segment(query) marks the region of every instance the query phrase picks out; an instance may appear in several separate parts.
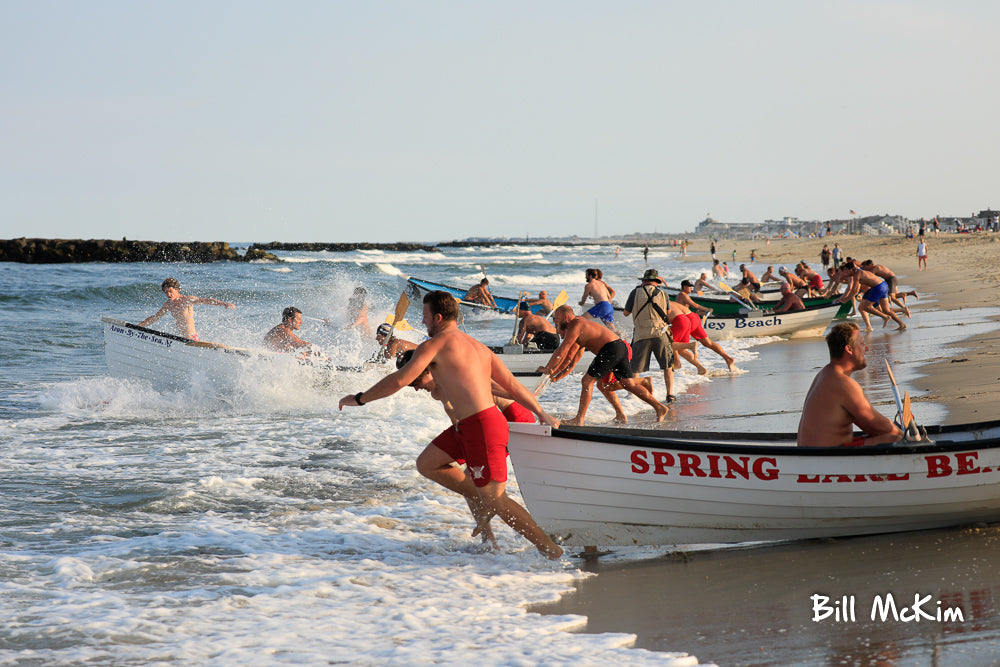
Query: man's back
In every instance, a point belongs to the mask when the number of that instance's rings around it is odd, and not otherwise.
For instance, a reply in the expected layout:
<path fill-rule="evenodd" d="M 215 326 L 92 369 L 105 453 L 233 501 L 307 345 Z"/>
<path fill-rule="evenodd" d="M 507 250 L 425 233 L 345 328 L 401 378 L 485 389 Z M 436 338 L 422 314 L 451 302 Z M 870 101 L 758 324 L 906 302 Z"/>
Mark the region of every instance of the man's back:
<path fill-rule="evenodd" d="M 566 338 L 574 334 L 577 342 L 589 351 L 596 354 L 605 345 L 620 338 L 617 334 L 608 328 L 594 321 L 585 319 L 577 316 L 568 326 Z"/>

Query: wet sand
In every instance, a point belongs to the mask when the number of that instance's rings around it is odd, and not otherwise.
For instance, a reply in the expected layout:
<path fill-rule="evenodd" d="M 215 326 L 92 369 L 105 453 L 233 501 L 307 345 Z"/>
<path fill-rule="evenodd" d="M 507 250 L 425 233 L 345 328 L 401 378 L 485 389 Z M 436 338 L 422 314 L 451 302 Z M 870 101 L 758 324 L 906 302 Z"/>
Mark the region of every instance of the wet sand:
<path fill-rule="evenodd" d="M 688 651 L 702 662 L 723 665 L 990 665 L 1000 663 L 1000 554 L 1000 527 L 967 528 L 695 552 L 663 549 L 665 556 L 639 562 L 588 560 L 585 566 L 597 573 L 557 603 L 534 607 L 533 612 L 587 615 L 587 632 L 625 632 L 637 634 L 636 646 L 653 650 Z M 889 359 L 898 383 L 912 395 L 914 414 L 921 423 L 967 423 L 998 418 L 1000 402 L 1000 272 L 995 267 L 1000 250 L 998 234 L 928 236 L 929 270 L 917 271 L 916 239 L 842 236 L 827 238 L 717 243 L 717 256 L 736 270 L 754 248 L 758 259 L 750 266 L 759 277 L 769 265 L 792 265 L 801 258 L 817 269 L 822 245 L 839 242 L 846 256 L 875 260 L 896 272 L 902 289 L 915 288 L 922 298 L 908 301 L 914 314 L 907 331 L 877 328 L 869 334 L 869 367 L 855 375 L 879 410 L 891 417 L 896 411 L 883 359 Z M 704 430 L 795 431 L 802 401 L 813 376 L 829 359 L 821 336 L 775 342 L 758 347 L 759 358 L 741 365 L 743 374 L 713 379 L 678 397 L 676 427 Z M 924 609 L 959 607 L 964 621 L 869 621 L 873 598 L 893 593 L 899 606 L 914 604 L 914 593 L 933 596 Z M 857 622 L 813 621 L 812 595 L 855 596 Z M 688 245 L 692 269 L 710 270 L 706 241 Z"/>

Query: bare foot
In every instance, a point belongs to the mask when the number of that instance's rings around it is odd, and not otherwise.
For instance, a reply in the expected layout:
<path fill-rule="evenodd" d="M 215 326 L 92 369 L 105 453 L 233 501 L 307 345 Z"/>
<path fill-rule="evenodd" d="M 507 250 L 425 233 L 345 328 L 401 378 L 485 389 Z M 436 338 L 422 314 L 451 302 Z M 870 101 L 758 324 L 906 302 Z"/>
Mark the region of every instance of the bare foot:
<path fill-rule="evenodd" d="M 698 368 L 698 375 L 707 375 L 708 372 L 706 367 L 700 366 Z"/>
<path fill-rule="evenodd" d="M 906 324 L 902 323 L 900 323 L 900 326 L 895 330 L 900 331 L 904 330 L 907 328 Z"/>
<path fill-rule="evenodd" d="M 662 404 L 658 406 L 660 407 L 655 408 L 656 414 L 656 420 L 658 423 L 663 421 L 665 417 L 668 412 L 668 408 Z"/>
<path fill-rule="evenodd" d="M 614 418 L 613 422 L 619 424 L 627 424 L 628 422 L 627 416 L 623 413 L 618 415 Z"/>
<path fill-rule="evenodd" d="M 728 357 L 724 357 L 724 359 L 727 364 L 729 371 L 732 372 L 735 370 L 735 360 L 731 357 L 726 356 Z"/>
<path fill-rule="evenodd" d="M 563 554 L 563 549 L 559 546 L 557 544 L 553 543 L 552 547 L 548 548 L 538 547 L 539 552 L 547 558 L 551 560 L 558 560 Z"/>
<path fill-rule="evenodd" d="M 582 421 L 575 417 L 568 420 L 564 420 L 561 422 L 563 425 L 578 426 L 582 425 Z"/>

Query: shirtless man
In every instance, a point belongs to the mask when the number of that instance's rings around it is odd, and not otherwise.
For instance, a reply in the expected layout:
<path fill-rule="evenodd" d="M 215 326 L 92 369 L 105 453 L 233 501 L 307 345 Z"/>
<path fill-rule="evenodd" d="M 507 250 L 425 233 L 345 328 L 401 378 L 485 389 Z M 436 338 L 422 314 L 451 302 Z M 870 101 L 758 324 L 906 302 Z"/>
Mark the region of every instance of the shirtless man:
<path fill-rule="evenodd" d="M 780 288 L 782 296 L 781 298 L 772 309 L 772 312 L 780 313 L 800 311 L 805 309 L 805 305 L 801 298 L 792 291 L 791 286 L 787 283 L 783 283 Z"/>
<path fill-rule="evenodd" d="M 384 358 L 389 359 L 397 358 L 408 350 L 413 350 L 418 346 L 414 343 L 391 335 L 392 327 L 389 323 L 385 322 L 379 325 L 376 331 L 376 340 L 381 347 L 381 351 Z M 390 336 L 387 344 L 386 342 L 386 336 Z"/>
<path fill-rule="evenodd" d="M 702 325 L 702 321 L 698 314 L 690 311 L 687 307 L 675 301 L 671 301 L 667 319 L 670 323 L 674 348 L 679 353 L 675 357 L 675 370 L 680 367 L 679 357 L 683 358 L 696 367 L 700 375 L 708 374 L 707 368 L 698 362 L 695 351 L 686 349 L 685 343 L 689 343 L 692 338 L 717 354 L 724 360 L 730 372 L 735 371 L 735 360 L 729 355 L 716 343 L 710 340 Z"/>
<path fill-rule="evenodd" d="M 698 312 L 701 316 L 713 312 L 710 308 L 697 304 L 690 296 L 695 287 L 688 279 L 681 282 L 681 292 L 676 295 L 672 300 L 684 306 L 691 311 Z"/>
<path fill-rule="evenodd" d="M 539 372 L 550 375 L 555 380 L 565 365 L 560 363 L 576 355 L 580 346 L 597 355 L 583 377 L 578 414 L 565 424 L 582 425 L 593 394 L 594 383 L 612 372 L 624 388 L 654 408 L 657 422 L 661 422 L 669 410 L 663 405 L 634 377 L 630 367 L 629 348 L 625 341 L 609 329 L 583 317 L 577 317 L 568 304 L 556 309 L 553 317 L 555 324 L 564 340 L 545 365 L 538 368 Z"/>
<path fill-rule="evenodd" d="M 357 328 L 365 338 L 371 335 L 370 326 L 368 317 L 369 311 L 367 301 L 367 292 L 364 287 L 359 286 L 354 289 L 352 296 L 348 299 L 348 323 L 345 329 Z"/>
<path fill-rule="evenodd" d="M 888 283 L 889 291 L 889 298 L 907 317 L 911 317 L 910 312 L 905 303 L 907 296 L 912 296 L 918 299 L 920 298 L 915 290 L 904 292 L 898 292 L 898 279 L 894 272 L 884 265 L 876 264 L 871 259 L 867 259 L 861 263 L 861 268 L 874 274 L 883 279 Z"/>
<path fill-rule="evenodd" d="M 302 321 L 302 313 L 297 307 L 289 306 L 283 310 L 281 323 L 275 326 L 264 336 L 263 343 L 265 348 L 277 352 L 293 352 L 301 348 L 312 348 L 311 344 L 297 336 L 294 332 L 300 329 Z"/>
<path fill-rule="evenodd" d="M 548 298 L 547 291 L 541 290 L 537 299 L 531 299 L 526 302 L 531 306 L 540 305 L 541 307 L 537 312 L 538 315 L 547 316 L 553 309 L 553 304 Z"/>
<path fill-rule="evenodd" d="M 522 301 L 519 306 L 518 316 L 521 320 L 518 326 L 518 332 L 516 338 L 517 343 L 526 344 L 533 340 L 540 350 L 553 351 L 559 346 L 560 342 L 555 329 L 549 322 L 547 318 L 532 313 L 528 303 Z"/>
<path fill-rule="evenodd" d="M 586 319 L 599 320 L 609 326 L 613 326 L 614 318 L 614 310 L 611 300 L 615 295 L 615 291 L 602 280 L 602 273 L 599 269 L 589 268 L 585 271 L 586 286 L 578 305 L 583 306 L 588 298 L 592 298 L 595 305 L 583 314 Z"/>
<path fill-rule="evenodd" d="M 463 300 L 488 306 L 493 308 L 497 308 L 497 304 L 488 287 L 489 283 L 488 279 L 484 277 L 479 284 L 470 288 L 464 296 Z"/>
<path fill-rule="evenodd" d="M 751 292 L 760 292 L 760 282 L 757 277 L 745 264 L 740 264 L 740 270 L 742 274 L 742 278 L 746 280 Z"/>
<path fill-rule="evenodd" d="M 702 272 L 699 278 L 693 283 L 693 289 L 697 294 L 702 295 L 705 290 L 710 290 L 713 292 L 720 292 L 719 289 L 708 281 L 707 273 Z M 691 281 L 683 281 L 687 283 Z"/>
<path fill-rule="evenodd" d="M 823 293 L 824 287 L 822 278 L 816 271 L 812 269 L 803 261 L 796 266 L 796 275 L 806 282 L 807 292 L 810 297 L 819 295 Z"/>
<path fill-rule="evenodd" d="M 790 285 L 797 295 L 801 297 L 807 295 L 808 291 L 808 287 L 804 280 L 795 274 L 787 271 L 784 266 L 780 266 L 778 270 L 779 275 Z"/>
<path fill-rule="evenodd" d="M 145 327 L 157 321 L 168 312 L 174 317 L 178 333 L 182 336 L 195 341 L 200 340 L 196 331 L 193 316 L 193 305 L 211 305 L 220 306 L 230 309 L 237 308 L 234 304 L 209 298 L 181 295 L 180 290 L 180 284 L 175 278 L 166 278 L 161 285 L 161 290 L 167 295 L 167 300 L 161 308 L 153 315 L 139 322 L 139 326 Z"/>
<path fill-rule="evenodd" d="M 886 281 L 870 272 L 863 270 L 852 262 L 845 262 L 836 273 L 837 279 L 845 282 L 850 281 L 848 289 L 836 302 L 844 303 L 854 298 L 860 291 L 862 286 L 866 288 L 859 305 L 859 310 L 870 331 L 871 325 L 865 314 L 872 314 L 882 317 L 885 326 L 890 318 L 899 325 L 897 330 L 906 330 L 906 324 L 892 311 L 888 297 L 889 291 Z"/>
<path fill-rule="evenodd" d="M 782 281 L 782 278 L 774 272 L 773 266 L 769 265 L 765 273 L 761 275 L 760 281 L 761 283 L 774 282 L 778 282 Z"/>
<path fill-rule="evenodd" d="M 866 367 L 865 355 L 867 346 L 858 326 L 852 322 L 842 322 L 835 325 L 826 337 L 831 361 L 816 376 L 806 396 L 798 429 L 797 445 L 801 447 L 827 447 L 873 445 L 897 442 L 902 436 L 902 432 L 893 422 L 875 410 L 857 381 L 850 377 L 852 373 Z M 866 434 L 856 439 L 852 433 L 855 424 Z"/>
<path fill-rule="evenodd" d="M 718 259 L 713 259 L 713 265 L 712 269 L 713 277 L 720 279 L 725 277 L 726 274 L 723 268 Z"/>
<path fill-rule="evenodd" d="M 444 397 L 429 368 L 425 368 L 423 372 L 409 385 L 416 391 L 428 391 L 432 398 L 441 402 L 443 408 L 454 425 L 459 421 L 455 416 L 454 408 L 448 400 Z M 509 423 L 519 422 L 528 423 L 535 423 L 534 415 L 528 410 L 511 399 L 501 395 L 502 391 L 498 389 L 494 382 L 494 402 Z M 484 525 L 478 525 L 473 532 L 473 537 L 480 533 L 483 543 L 497 547 L 497 541 L 488 520 Z M 408 363 L 412 357 L 413 349 L 408 349 L 396 357 L 396 368 L 400 369 Z M 465 497 L 474 520 L 478 520 L 477 513 L 478 506 L 471 498 Z M 459 467 L 465 463 L 464 459 L 455 461 Z"/>
<path fill-rule="evenodd" d="M 458 305 L 452 295 L 441 290 L 426 294 L 423 303 L 423 322 L 430 337 L 416 348 L 410 361 L 366 390 L 340 398 L 339 407 L 362 405 L 391 395 L 412 383 L 426 368 L 430 367 L 442 397 L 450 403 L 457 423 L 436 437 L 417 458 L 417 469 L 421 474 L 472 501 L 479 526 L 484 526 L 494 514 L 527 539 L 546 557 L 557 560 L 564 552 L 535 522 L 526 510 L 506 495 L 508 424 L 494 403 L 491 380 L 538 416 L 541 422 L 557 429 L 560 423 L 542 409 L 531 392 L 518 382 L 500 359 L 484 345 L 458 329 Z M 466 459 L 466 470 L 452 466 L 457 459 Z"/>

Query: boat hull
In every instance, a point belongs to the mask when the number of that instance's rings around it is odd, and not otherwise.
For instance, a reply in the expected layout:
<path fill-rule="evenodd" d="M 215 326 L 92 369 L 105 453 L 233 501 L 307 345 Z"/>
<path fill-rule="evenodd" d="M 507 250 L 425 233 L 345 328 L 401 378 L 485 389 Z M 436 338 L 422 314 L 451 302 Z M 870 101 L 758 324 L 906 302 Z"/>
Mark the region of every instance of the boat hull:
<path fill-rule="evenodd" d="M 1000 427 L 996 423 L 980 432 L 957 433 L 955 439 L 930 445 L 882 449 L 837 448 L 799 449 L 792 440 L 747 445 L 721 441 L 689 441 L 637 436 L 616 437 L 598 429 L 552 429 L 539 425 L 512 425 L 509 449 L 518 487 L 533 517 L 543 529 L 570 546 L 700 544 L 806 539 L 907 531 L 1000 520 Z M 733 434 L 733 439 L 752 440 L 748 435 Z"/>
<path fill-rule="evenodd" d="M 747 311 L 731 314 L 712 314 L 703 319 L 703 327 L 713 340 L 720 340 L 745 337 L 783 336 L 808 330 L 817 330 L 818 333 L 834 320 L 847 317 L 851 308 L 851 303 L 838 304 L 832 303 L 787 313 L 774 313 L 768 310 Z"/>
<path fill-rule="evenodd" d="M 793 440 L 762 440 L 754 444 L 733 444 L 737 437 L 744 443 L 753 442 L 752 434 L 732 434 L 733 440 L 688 440 L 636 435 L 614 436 L 606 429 L 552 429 L 539 425 L 512 425 L 509 450 L 519 489 L 532 515 L 542 528 L 568 545 L 655 545 L 793 540 L 906 531 L 1000 520 L 1000 424 L 942 435 L 934 445 L 893 448 L 796 448 Z"/>
<path fill-rule="evenodd" d="M 425 294 L 431 291 L 445 291 L 453 295 L 459 300 L 462 307 L 473 310 L 510 314 L 516 311 L 518 303 L 518 299 L 493 295 L 498 307 L 495 309 L 490 306 L 463 300 L 468 290 L 411 277 L 407 279 L 407 285 L 420 294 Z M 539 305 L 535 305 L 531 307 L 533 313 L 538 314 L 543 308 Z"/>
<path fill-rule="evenodd" d="M 193 387 L 222 392 L 231 391 L 251 374 L 255 377 L 291 375 L 319 389 L 330 385 L 341 371 L 361 371 L 365 368 L 336 367 L 326 362 L 312 359 L 298 359 L 292 355 L 236 348 L 215 343 L 196 341 L 111 318 L 102 317 L 106 362 L 110 373 L 114 376 L 147 381 L 156 388 L 178 390 Z"/>

